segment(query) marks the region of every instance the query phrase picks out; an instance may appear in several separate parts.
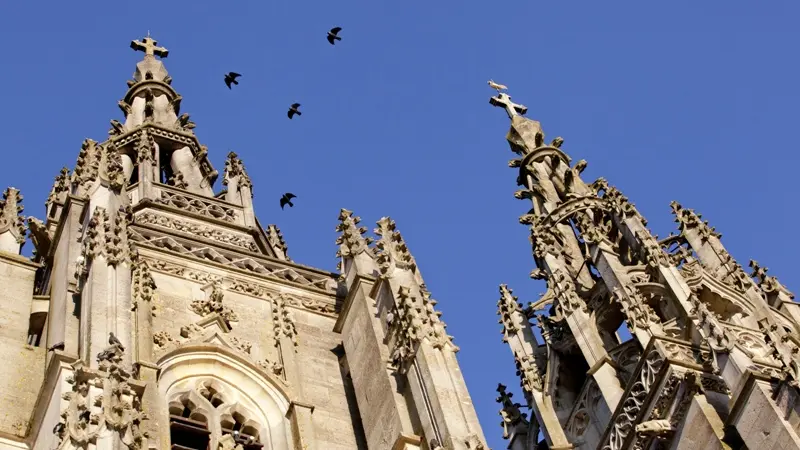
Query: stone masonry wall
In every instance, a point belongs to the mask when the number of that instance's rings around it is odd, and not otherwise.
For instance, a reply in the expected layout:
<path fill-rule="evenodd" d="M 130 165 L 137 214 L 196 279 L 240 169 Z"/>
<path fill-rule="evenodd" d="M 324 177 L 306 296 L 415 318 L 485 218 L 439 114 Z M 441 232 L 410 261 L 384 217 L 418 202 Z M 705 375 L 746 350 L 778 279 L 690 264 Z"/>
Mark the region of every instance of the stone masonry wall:
<path fill-rule="evenodd" d="M 34 347 L 27 345 L 27 338 L 35 272 L 34 267 L 9 259 L 0 254 L 0 332 L 0 377 L 3 381 L 0 385 L 0 433 L 20 437 L 27 433 L 30 419 L 44 373 L 44 358 L 46 349 L 42 346 Z"/>

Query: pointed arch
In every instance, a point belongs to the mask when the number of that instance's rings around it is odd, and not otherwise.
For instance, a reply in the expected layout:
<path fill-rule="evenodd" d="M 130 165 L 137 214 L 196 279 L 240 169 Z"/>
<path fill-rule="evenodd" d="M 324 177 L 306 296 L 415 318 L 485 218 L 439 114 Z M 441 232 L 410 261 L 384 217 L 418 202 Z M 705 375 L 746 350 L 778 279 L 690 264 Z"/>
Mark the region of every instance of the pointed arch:
<path fill-rule="evenodd" d="M 183 401 L 191 402 L 197 411 L 196 416 L 206 414 L 212 434 L 210 448 L 216 448 L 221 437 L 234 431 L 255 437 L 263 446 L 263 450 L 291 449 L 290 423 L 286 417 L 290 406 L 295 397 L 288 386 L 241 355 L 224 346 L 212 343 L 198 343 L 179 347 L 161 357 L 158 362 L 160 370 L 158 386 L 162 397 L 168 400 L 170 409 L 177 410 Z"/>

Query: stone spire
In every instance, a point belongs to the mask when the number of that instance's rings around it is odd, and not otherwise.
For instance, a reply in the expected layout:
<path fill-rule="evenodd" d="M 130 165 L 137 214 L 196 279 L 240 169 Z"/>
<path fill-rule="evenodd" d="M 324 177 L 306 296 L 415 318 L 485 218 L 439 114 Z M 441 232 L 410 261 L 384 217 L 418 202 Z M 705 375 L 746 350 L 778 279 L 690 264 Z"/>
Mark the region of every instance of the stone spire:
<path fill-rule="evenodd" d="M 21 248 L 25 241 L 25 220 L 21 214 L 25 208 L 21 204 L 23 198 L 18 189 L 10 187 L 3 192 L 3 199 L 0 203 L 0 251 L 19 254 Z"/>
<path fill-rule="evenodd" d="M 391 275 L 397 269 L 404 270 L 408 270 L 416 272 L 416 263 L 399 231 L 397 231 L 395 222 L 390 217 L 383 217 L 377 223 L 378 227 L 373 232 L 379 236 L 376 246 L 378 250 L 377 261 L 382 276 L 387 277 Z"/>

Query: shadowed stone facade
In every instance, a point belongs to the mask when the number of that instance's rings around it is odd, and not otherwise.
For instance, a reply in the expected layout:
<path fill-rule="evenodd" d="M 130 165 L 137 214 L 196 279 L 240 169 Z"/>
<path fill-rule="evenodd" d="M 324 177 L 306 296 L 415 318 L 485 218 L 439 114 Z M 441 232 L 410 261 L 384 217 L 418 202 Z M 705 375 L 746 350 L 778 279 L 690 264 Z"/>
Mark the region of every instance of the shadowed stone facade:
<path fill-rule="evenodd" d="M 531 208 L 519 221 L 530 228 L 536 267 L 530 277 L 547 282 L 547 290 L 538 300 L 523 306 L 506 285 L 501 285 L 498 306 L 505 342 L 510 346 L 530 414 L 525 413 L 502 384 L 497 388 L 504 435 L 511 450 L 570 449 L 626 450 L 633 449 L 799 449 L 800 308 L 787 288 L 753 260 L 748 274 L 721 244 L 719 233 L 694 212 L 673 201 L 671 205 L 680 232 L 659 240 L 646 227 L 647 222 L 629 200 L 602 177 L 588 184 L 580 177 L 587 161 L 574 162 L 561 149 L 563 139 L 557 138 L 547 145 L 539 122 L 520 116 L 528 109 L 499 92 L 489 103 L 505 109 L 512 123 L 506 139 L 517 157 L 508 164 L 518 172 L 516 198 L 530 202 Z"/>
<path fill-rule="evenodd" d="M 144 54 L 119 105 L 125 120 L 112 120 L 107 140 L 84 140 L 73 169 L 62 169 L 47 200 L 45 218 L 23 217 L 20 192 L 9 187 L 0 204 L 0 345 L 0 449 L 203 449 L 280 450 L 485 449 L 485 441 L 456 359 L 457 352 L 411 254 L 391 218 L 380 219 L 375 230 L 379 243 L 371 247 L 352 213 L 343 209 L 339 218 L 341 275 L 294 263 L 278 226 L 262 227 L 253 211 L 253 183 L 238 155 L 230 153 L 225 164 L 220 193 L 212 189 L 219 175 L 194 133 L 195 125 L 181 109 L 181 100 L 161 59 L 169 53 L 149 37 L 130 45 Z M 35 249 L 32 260 L 19 255 L 28 233 Z"/>

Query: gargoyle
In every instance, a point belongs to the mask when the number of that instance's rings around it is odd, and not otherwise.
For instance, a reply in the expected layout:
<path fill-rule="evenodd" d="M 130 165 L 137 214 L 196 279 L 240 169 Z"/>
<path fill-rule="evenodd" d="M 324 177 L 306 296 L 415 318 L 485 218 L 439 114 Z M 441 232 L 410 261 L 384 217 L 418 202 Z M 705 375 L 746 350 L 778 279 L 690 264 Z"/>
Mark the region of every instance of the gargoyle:
<path fill-rule="evenodd" d="M 175 123 L 175 128 L 180 128 L 184 130 L 190 130 L 195 128 L 196 124 L 190 120 L 190 116 L 187 112 L 179 116 Z"/>
<path fill-rule="evenodd" d="M 124 128 L 122 124 L 118 121 L 114 119 L 110 121 L 111 127 L 113 127 L 109 130 L 108 134 L 111 136 L 116 136 L 120 135 L 124 132 Z"/>
<path fill-rule="evenodd" d="M 118 104 L 119 107 L 122 111 L 126 118 L 131 112 L 131 106 L 126 103 L 123 101 L 119 101 Z"/>
<path fill-rule="evenodd" d="M 663 435 L 672 431 L 673 431 L 673 427 L 669 421 L 664 419 L 657 419 L 644 422 L 636 425 L 635 429 L 637 433 L 644 435 L 652 436 Z"/>
<path fill-rule="evenodd" d="M 553 139 L 550 145 L 552 146 L 550 147 L 560 148 L 564 141 L 565 140 L 561 137 L 555 137 L 557 138 Z"/>

